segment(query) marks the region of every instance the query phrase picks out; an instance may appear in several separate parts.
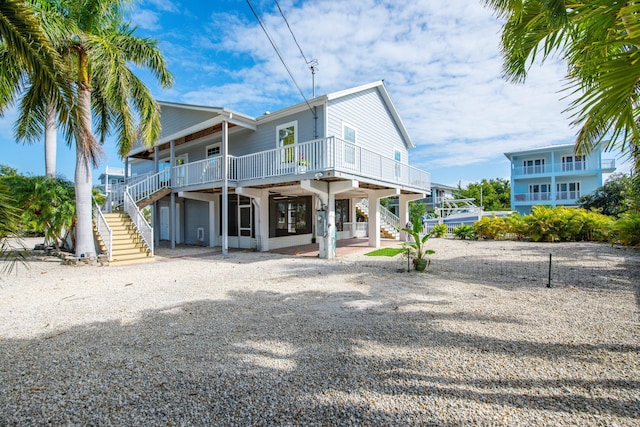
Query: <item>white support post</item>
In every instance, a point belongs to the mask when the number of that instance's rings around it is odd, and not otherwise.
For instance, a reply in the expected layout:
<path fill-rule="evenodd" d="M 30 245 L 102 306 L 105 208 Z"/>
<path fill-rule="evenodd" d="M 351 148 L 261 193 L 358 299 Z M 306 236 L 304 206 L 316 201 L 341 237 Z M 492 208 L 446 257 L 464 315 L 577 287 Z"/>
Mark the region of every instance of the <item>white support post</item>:
<path fill-rule="evenodd" d="M 335 195 L 339 193 L 359 188 L 359 182 L 355 180 L 349 180 L 333 182 L 320 181 L 302 180 L 301 183 L 302 188 L 314 193 L 318 196 L 321 201 L 322 205 L 327 207 L 327 220 L 326 235 L 323 236 L 322 230 L 317 231 L 317 236 L 319 244 L 319 258 L 332 259 L 336 257 L 336 243 L 335 206 Z"/>
<path fill-rule="evenodd" d="M 424 193 L 418 193 L 416 194 L 402 194 L 398 196 L 399 210 L 400 241 L 407 241 L 408 236 L 406 232 L 401 230 L 407 225 L 407 223 L 411 220 L 410 215 L 409 202 L 411 201 L 423 199 L 425 197 Z"/>
<path fill-rule="evenodd" d="M 228 121 L 222 121 L 222 167 L 223 182 L 222 185 L 222 204 L 221 208 L 222 228 L 222 253 L 223 257 L 228 257 Z"/>
<path fill-rule="evenodd" d="M 371 247 L 378 248 L 381 246 L 380 229 L 381 222 L 380 219 L 380 198 L 399 195 L 400 191 L 399 189 L 387 189 L 385 190 L 374 190 L 368 191 L 368 223 L 369 245 Z"/>
<path fill-rule="evenodd" d="M 170 196 L 170 210 L 169 208 L 170 216 L 169 220 L 170 242 L 170 248 L 175 250 L 176 240 L 176 219 L 175 198 L 175 194 L 172 189 Z M 175 143 L 172 139 L 170 142 L 170 157 L 171 179 L 172 185 L 175 181 L 175 168 L 176 164 L 175 151 Z"/>

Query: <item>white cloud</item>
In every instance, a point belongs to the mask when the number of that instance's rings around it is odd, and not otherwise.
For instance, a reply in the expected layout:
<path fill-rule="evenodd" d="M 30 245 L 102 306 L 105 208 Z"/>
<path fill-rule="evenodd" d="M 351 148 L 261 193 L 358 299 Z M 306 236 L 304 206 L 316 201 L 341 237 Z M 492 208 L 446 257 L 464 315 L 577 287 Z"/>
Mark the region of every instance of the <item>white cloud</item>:
<path fill-rule="evenodd" d="M 147 9 L 138 9 L 131 13 L 130 19 L 132 23 L 137 26 L 144 29 L 154 31 L 158 30 L 161 28 L 159 24 L 159 17 L 157 13 Z"/>
<path fill-rule="evenodd" d="M 534 66 L 525 85 L 514 85 L 502 79 L 499 46 L 500 23 L 476 1 L 437 2 L 429 1 L 408 5 L 390 1 L 365 0 L 361 2 L 322 1 L 302 3 L 299 8 L 282 7 L 307 57 L 319 59 L 318 93 L 325 93 L 384 78 L 418 149 L 416 154 L 423 154 L 424 167 L 452 164 L 481 164 L 517 148 L 570 141 L 574 134 L 563 111 L 569 105 L 559 92 L 564 74 L 562 64 L 553 61 L 541 67 Z M 223 30 L 219 40 L 210 48 L 236 55 L 245 55 L 253 57 L 257 64 L 238 71 L 236 84 L 201 88 L 196 94 L 217 93 L 219 101 L 241 106 L 245 96 L 249 106 L 295 94 L 284 69 L 257 23 L 235 18 L 211 31 Z M 262 12 L 261 16 L 305 93 L 311 93 L 309 73 L 279 14 Z"/>

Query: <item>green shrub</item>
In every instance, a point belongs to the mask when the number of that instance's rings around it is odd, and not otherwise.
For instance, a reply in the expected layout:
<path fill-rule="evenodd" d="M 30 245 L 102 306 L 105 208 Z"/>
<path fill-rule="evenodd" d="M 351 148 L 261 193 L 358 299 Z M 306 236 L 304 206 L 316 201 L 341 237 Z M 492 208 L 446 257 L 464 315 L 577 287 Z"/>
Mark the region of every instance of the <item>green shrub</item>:
<path fill-rule="evenodd" d="M 637 249 L 640 248 L 640 214 L 638 213 L 624 214 L 613 226 L 612 240 L 613 242 L 622 244 L 626 246 L 630 246 Z"/>
<path fill-rule="evenodd" d="M 490 239 L 500 239 L 505 237 L 507 226 L 503 218 L 489 217 L 483 217 L 478 221 L 473 224 L 473 231 L 475 235 L 479 238 Z"/>
<path fill-rule="evenodd" d="M 524 221 L 522 216 L 518 213 L 514 213 L 502 219 L 505 226 L 505 234 L 514 236 L 518 240 L 522 240 L 528 237 L 528 225 Z"/>
<path fill-rule="evenodd" d="M 436 224 L 432 229 L 432 230 L 431 234 L 435 237 L 439 238 L 445 236 L 447 232 L 447 225 L 445 224 Z"/>
<path fill-rule="evenodd" d="M 523 219 L 527 227 L 527 233 L 533 241 L 537 242 L 542 241 L 551 242 L 560 241 L 562 236 L 563 230 L 568 219 L 556 209 L 544 206 L 535 206 L 530 214 L 525 216 Z"/>
<path fill-rule="evenodd" d="M 467 239 L 471 239 L 475 238 L 474 229 L 473 231 L 473 226 L 468 224 L 463 224 L 454 228 L 453 232 L 454 236 L 458 238 L 463 240 Z"/>

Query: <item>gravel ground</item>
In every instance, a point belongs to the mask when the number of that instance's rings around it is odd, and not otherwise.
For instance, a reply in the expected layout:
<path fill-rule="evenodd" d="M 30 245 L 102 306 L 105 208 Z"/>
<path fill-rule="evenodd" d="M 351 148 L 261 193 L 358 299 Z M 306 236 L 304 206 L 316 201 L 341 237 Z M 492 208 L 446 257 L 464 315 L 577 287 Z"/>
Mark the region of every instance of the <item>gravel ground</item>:
<path fill-rule="evenodd" d="M 640 254 L 609 246 L 579 243 L 550 245 L 510 242 L 465 242 L 435 238 L 428 243 L 437 252 L 427 273 L 405 272 L 402 258 L 368 257 L 358 252 L 332 261 L 267 253 L 233 252 L 226 259 L 209 248 L 182 248 L 172 252 L 159 250 L 157 262 L 123 267 L 63 266 L 58 259 L 35 254 L 29 266 L 0 279 L 0 425 L 160 425 L 171 426 L 194 425 L 505 425 L 509 426 L 568 425 L 636 426 L 640 423 Z M 547 256 L 551 249 L 559 264 L 552 288 L 529 268 Z"/>

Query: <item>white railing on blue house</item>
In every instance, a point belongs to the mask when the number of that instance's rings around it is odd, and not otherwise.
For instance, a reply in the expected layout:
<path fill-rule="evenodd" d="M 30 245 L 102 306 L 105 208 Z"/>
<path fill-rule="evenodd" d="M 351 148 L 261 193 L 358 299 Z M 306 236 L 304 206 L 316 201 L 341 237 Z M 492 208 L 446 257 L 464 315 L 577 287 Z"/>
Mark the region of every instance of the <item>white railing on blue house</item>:
<path fill-rule="evenodd" d="M 587 160 L 561 163 L 560 161 L 553 164 L 547 164 L 524 166 L 518 166 L 512 168 L 512 176 L 521 176 L 556 173 L 582 173 L 580 172 L 594 173 L 600 170 L 608 170 L 615 169 L 615 159 L 604 159 L 599 163 L 594 160 Z"/>
<path fill-rule="evenodd" d="M 581 192 L 578 190 L 571 191 L 559 191 L 555 192 L 555 195 L 550 192 L 528 193 L 514 193 L 514 200 L 516 203 L 523 202 L 542 202 L 554 200 L 575 200 L 581 197 Z"/>

